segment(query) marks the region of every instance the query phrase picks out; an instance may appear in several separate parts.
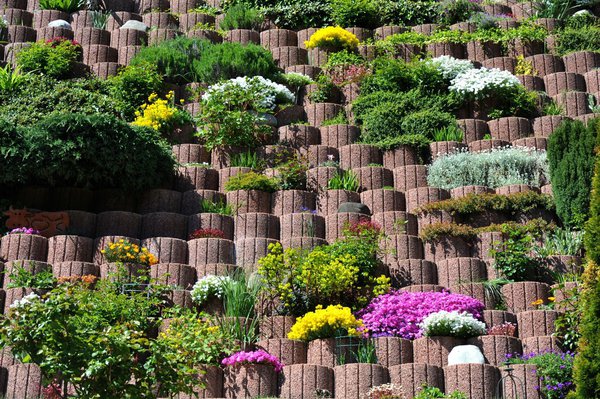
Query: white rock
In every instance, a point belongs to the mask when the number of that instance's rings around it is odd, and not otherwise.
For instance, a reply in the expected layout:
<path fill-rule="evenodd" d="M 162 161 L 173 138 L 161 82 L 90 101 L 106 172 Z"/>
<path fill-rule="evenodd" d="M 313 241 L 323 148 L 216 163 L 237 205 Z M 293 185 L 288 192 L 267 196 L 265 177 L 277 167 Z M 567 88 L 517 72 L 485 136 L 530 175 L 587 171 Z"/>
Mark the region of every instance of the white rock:
<path fill-rule="evenodd" d="M 140 21 L 132 20 L 130 20 L 126 22 L 119 28 L 122 29 L 131 29 L 138 30 L 143 32 L 147 32 L 148 27 L 147 25 Z"/>
<path fill-rule="evenodd" d="M 573 16 L 579 16 L 594 15 L 591 11 L 584 9 L 585 10 L 580 10 L 574 13 Z"/>
<path fill-rule="evenodd" d="M 448 365 L 464 364 L 471 363 L 484 364 L 485 360 L 483 355 L 481 351 L 477 346 L 473 345 L 459 345 L 454 347 L 451 351 L 448 356 Z"/>
<path fill-rule="evenodd" d="M 48 26 L 49 27 L 54 27 L 65 28 L 71 30 L 72 30 L 72 28 L 71 24 L 64 20 L 60 19 L 56 20 L 54 20 L 49 23 Z"/>

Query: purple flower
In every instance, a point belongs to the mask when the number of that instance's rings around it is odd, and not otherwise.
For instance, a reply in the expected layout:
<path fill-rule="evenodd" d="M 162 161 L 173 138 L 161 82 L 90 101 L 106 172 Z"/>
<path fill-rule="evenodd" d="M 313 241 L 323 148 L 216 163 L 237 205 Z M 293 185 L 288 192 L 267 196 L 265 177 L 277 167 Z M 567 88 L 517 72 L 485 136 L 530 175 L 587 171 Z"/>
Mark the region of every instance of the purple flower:
<path fill-rule="evenodd" d="M 263 350 L 258 350 L 256 351 L 241 351 L 234 354 L 222 360 L 221 364 L 225 366 L 234 366 L 238 364 L 264 364 L 273 366 L 276 372 L 280 373 L 283 369 L 283 365 L 278 358 L 270 354 Z"/>
<path fill-rule="evenodd" d="M 39 235 L 40 233 L 40 231 L 32 228 L 30 227 L 18 227 L 20 228 L 16 228 L 10 231 L 8 234 L 20 234 L 35 235 Z"/>

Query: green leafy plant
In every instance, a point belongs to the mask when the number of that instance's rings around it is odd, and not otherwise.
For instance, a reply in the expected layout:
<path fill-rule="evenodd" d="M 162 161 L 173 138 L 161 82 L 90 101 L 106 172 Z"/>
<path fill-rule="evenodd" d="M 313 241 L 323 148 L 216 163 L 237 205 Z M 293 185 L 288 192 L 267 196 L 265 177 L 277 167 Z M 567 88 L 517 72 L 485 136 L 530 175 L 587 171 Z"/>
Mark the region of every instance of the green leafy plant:
<path fill-rule="evenodd" d="M 7 64 L 2 68 L 0 68 L 0 92 L 5 94 L 9 94 L 15 91 L 15 90 L 26 82 L 28 73 L 26 74 L 22 73 L 20 67 L 17 67 L 13 69 L 11 65 Z"/>
<path fill-rule="evenodd" d="M 558 228 L 547 234 L 542 245 L 534 249 L 539 256 L 545 257 L 557 255 L 581 256 L 583 247 L 583 233 L 580 231 L 571 230 L 570 228 Z"/>
<path fill-rule="evenodd" d="M 235 4 L 228 8 L 223 19 L 220 23 L 220 28 L 225 30 L 242 29 L 260 30 L 259 29 L 264 20 L 264 15 L 259 9 L 251 8 L 242 3 Z"/>
<path fill-rule="evenodd" d="M 450 25 L 467 20 L 476 12 L 481 11 L 481 7 L 477 3 L 466 0 L 446 0 L 441 2 L 439 6 L 440 20 L 441 24 Z"/>
<path fill-rule="evenodd" d="M 321 126 L 326 126 L 342 124 L 349 124 L 348 119 L 344 111 L 340 111 L 335 117 L 325 120 L 321 123 Z"/>
<path fill-rule="evenodd" d="M 597 126 L 600 126 L 597 120 L 593 120 L 586 126 L 582 122 L 566 120 L 553 132 L 548 141 L 548 159 L 553 192 L 556 204 L 557 214 L 565 225 L 581 228 L 588 215 L 589 201 L 595 156 L 594 151 L 597 141 Z"/>
<path fill-rule="evenodd" d="M 247 151 L 231 155 L 230 160 L 230 167 L 246 167 L 258 171 L 264 169 L 264 161 L 260 158 L 259 154 L 251 150 L 247 150 Z"/>
<path fill-rule="evenodd" d="M 203 213 L 214 213 L 227 216 L 233 216 L 236 211 L 231 204 L 228 204 L 220 198 L 217 202 L 210 200 L 206 199 L 202 199 L 200 203 L 200 211 Z"/>
<path fill-rule="evenodd" d="M 308 160 L 304 157 L 294 154 L 290 154 L 285 161 L 280 162 L 275 168 L 276 172 L 276 177 L 280 189 L 285 190 L 294 190 L 292 189 L 302 190 L 306 188 L 306 173 L 309 167 Z"/>
<path fill-rule="evenodd" d="M 555 49 L 554 50 L 557 54 L 562 55 L 577 51 L 596 51 L 600 45 L 600 26 L 582 26 L 580 27 L 568 27 L 559 32 L 557 36 Z"/>
<path fill-rule="evenodd" d="M 554 101 L 552 101 L 543 107 L 543 114 L 546 115 L 565 115 L 565 108 L 559 105 Z"/>
<path fill-rule="evenodd" d="M 18 52 L 17 57 L 17 65 L 25 72 L 33 72 L 40 73 L 57 78 L 65 78 L 69 76 L 75 63 L 81 55 L 82 49 L 80 45 L 75 43 L 70 40 L 62 38 L 57 38 L 50 41 L 39 41 L 24 49 Z"/>
<path fill-rule="evenodd" d="M 349 170 L 347 171 L 338 170 L 338 172 L 329 180 L 328 185 L 328 190 L 338 190 L 357 191 L 359 187 L 359 183 L 358 178 L 355 173 Z"/>
<path fill-rule="evenodd" d="M 467 399 L 467 396 L 463 393 L 459 391 L 454 391 L 446 396 L 443 391 L 436 387 L 432 387 L 424 385 L 422 389 L 413 399 Z"/>
<path fill-rule="evenodd" d="M 264 175 L 258 174 L 255 172 L 239 173 L 238 175 L 232 177 L 225 183 L 225 191 L 248 190 L 256 190 L 268 192 L 272 192 L 277 191 L 278 187 L 277 181 L 273 178 L 268 177 Z"/>
<path fill-rule="evenodd" d="M 438 142 L 443 141 L 454 141 L 461 142 L 463 141 L 464 133 L 458 126 L 454 125 L 450 125 L 434 130 L 433 135 L 433 140 Z"/>
<path fill-rule="evenodd" d="M 44 289 L 52 289 L 56 283 L 56 280 L 53 276 L 52 271 L 48 269 L 44 269 L 35 273 L 30 270 L 35 268 L 35 263 L 30 262 L 27 268 L 23 265 L 23 261 L 14 263 L 13 270 L 9 273 L 8 277 L 11 281 L 7 284 L 7 288 L 21 288 Z"/>
<path fill-rule="evenodd" d="M 332 17 L 335 24 L 344 27 L 362 27 L 370 29 L 374 29 L 380 25 L 377 2 L 366 0 L 334 0 L 331 2 L 332 12 Z"/>
<path fill-rule="evenodd" d="M 80 10 L 84 8 L 86 4 L 86 0 L 40 0 L 39 7 L 43 10 L 57 10 L 65 12 L 70 14 Z"/>
<path fill-rule="evenodd" d="M 99 10 L 93 10 L 95 11 L 91 11 L 92 25 L 94 28 L 101 29 L 106 29 L 109 17 L 110 17 L 110 13 L 108 12 L 103 11 Z"/>
<path fill-rule="evenodd" d="M 146 64 L 137 64 L 139 65 L 125 67 L 120 70 L 117 75 L 108 79 L 109 90 L 112 97 L 118 100 L 119 105 L 118 109 L 126 120 L 133 120 L 135 113 L 146 101 L 153 93 L 158 93 L 162 91 L 162 79 L 154 65 Z"/>
<path fill-rule="evenodd" d="M 538 389 L 542 397 L 550 399 L 559 399 L 567 397 L 567 394 L 574 388 L 572 380 L 574 354 L 570 353 L 565 353 L 553 350 L 541 353 L 532 353 L 521 356 L 515 356 L 507 355 L 507 364 L 531 364 L 535 366 L 535 374 L 542 382 Z"/>

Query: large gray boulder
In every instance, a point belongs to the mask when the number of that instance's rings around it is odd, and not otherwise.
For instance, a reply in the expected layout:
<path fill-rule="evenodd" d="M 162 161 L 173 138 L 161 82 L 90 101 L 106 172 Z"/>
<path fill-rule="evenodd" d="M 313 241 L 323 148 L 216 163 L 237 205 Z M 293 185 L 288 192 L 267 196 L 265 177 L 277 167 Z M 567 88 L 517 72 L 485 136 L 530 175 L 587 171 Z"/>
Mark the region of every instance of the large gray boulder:
<path fill-rule="evenodd" d="M 368 215 L 372 214 L 368 206 L 364 204 L 360 203 L 350 202 L 344 202 L 339 205 L 337 213 L 359 213 L 367 215 Z"/>

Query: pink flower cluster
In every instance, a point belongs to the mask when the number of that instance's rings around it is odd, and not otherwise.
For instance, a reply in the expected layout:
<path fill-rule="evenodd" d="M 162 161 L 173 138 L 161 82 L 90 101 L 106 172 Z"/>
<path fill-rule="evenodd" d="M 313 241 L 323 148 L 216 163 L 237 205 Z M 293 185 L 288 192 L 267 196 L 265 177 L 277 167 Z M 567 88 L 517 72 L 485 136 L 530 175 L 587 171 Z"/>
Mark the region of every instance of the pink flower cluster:
<path fill-rule="evenodd" d="M 276 372 L 281 372 L 284 365 L 280 362 L 278 358 L 270 354 L 263 350 L 258 350 L 254 351 L 243 351 L 237 352 L 230 356 L 222 360 L 221 364 L 225 366 L 233 366 L 239 364 L 251 363 L 256 364 L 261 364 L 272 365 Z"/>
<path fill-rule="evenodd" d="M 40 231 L 36 230 L 36 229 L 24 227 L 19 227 L 21 228 L 16 228 L 10 231 L 9 234 L 20 234 L 39 235 L 40 233 Z"/>
<path fill-rule="evenodd" d="M 373 337 L 390 336 L 395 336 L 407 339 L 419 338 L 422 332 L 419 326 L 423 319 L 432 313 L 443 310 L 448 311 L 468 312 L 478 320 L 482 320 L 482 313 L 485 308 L 484 304 L 478 300 L 468 296 L 459 294 L 452 294 L 446 291 L 442 292 L 405 292 L 393 291 L 387 294 L 382 295 L 372 300 L 368 306 L 357 313 L 357 317 L 363 320 L 364 328 L 369 336 Z"/>

